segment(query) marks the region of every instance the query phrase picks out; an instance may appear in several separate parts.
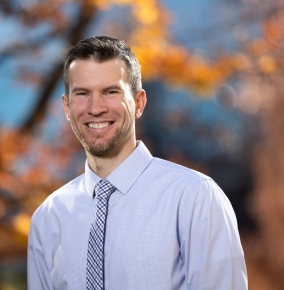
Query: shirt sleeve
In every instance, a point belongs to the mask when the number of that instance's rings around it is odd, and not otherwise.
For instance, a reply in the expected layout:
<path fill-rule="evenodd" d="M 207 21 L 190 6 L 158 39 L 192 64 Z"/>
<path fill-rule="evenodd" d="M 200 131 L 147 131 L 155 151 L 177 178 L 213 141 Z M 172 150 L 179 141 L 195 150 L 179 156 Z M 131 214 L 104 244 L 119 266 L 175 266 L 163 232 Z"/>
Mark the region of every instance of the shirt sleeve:
<path fill-rule="evenodd" d="M 187 289 L 202 290 L 248 290 L 246 269 L 243 252 L 239 236 L 236 217 L 232 207 L 227 197 L 214 181 L 210 179 L 205 179 L 196 187 L 193 193 L 183 195 L 183 201 L 181 205 L 180 224 L 180 234 L 181 256 L 184 262 L 185 274 Z M 194 198 L 193 209 L 191 204 Z"/>
<path fill-rule="evenodd" d="M 52 290 L 53 288 L 49 273 L 44 257 L 44 253 L 42 245 L 40 241 L 39 234 L 37 227 L 34 222 L 35 216 L 33 216 L 30 227 L 28 242 L 28 258 L 27 256 L 28 270 L 27 276 L 28 284 L 28 290 Z"/>

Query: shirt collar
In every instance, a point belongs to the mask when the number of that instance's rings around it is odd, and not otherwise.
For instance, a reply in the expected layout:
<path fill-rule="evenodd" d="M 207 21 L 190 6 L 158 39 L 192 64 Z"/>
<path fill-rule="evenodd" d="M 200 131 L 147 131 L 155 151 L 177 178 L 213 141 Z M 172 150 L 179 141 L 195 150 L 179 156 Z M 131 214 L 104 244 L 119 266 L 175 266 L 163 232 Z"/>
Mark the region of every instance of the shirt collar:
<path fill-rule="evenodd" d="M 123 194 L 126 194 L 134 183 L 142 173 L 147 167 L 151 161 L 153 157 L 146 147 L 142 141 L 137 141 L 137 145 L 134 151 L 113 171 L 105 178 Z M 86 160 L 85 167 L 85 179 L 87 191 L 90 197 L 93 198 L 94 187 L 102 178 L 96 175 L 90 168 Z"/>

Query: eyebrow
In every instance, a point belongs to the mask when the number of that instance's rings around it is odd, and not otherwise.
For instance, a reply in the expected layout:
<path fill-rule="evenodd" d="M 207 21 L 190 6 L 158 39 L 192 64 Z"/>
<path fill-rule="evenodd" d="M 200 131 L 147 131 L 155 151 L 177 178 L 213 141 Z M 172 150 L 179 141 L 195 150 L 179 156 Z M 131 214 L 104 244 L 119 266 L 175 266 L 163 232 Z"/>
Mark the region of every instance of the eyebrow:
<path fill-rule="evenodd" d="M 108 86 L 102 89 L 102 91 L 104 91 L 112 89 L 122 90 L 123 89 L 119 86 L 117 85 L 112 85 Z"/>
<path fill-rule="evenodd" d="M 122 90 L 122 88 L 120 86 L 116 85 L 112 85 L 102 88 L 101 92 L 102 91 L 105 91 L 113 89 Z M 84 87 L 74 87 L 71 91 L 71 93 L 74 93 L 80 91 L 88 91 L 90 90 Z"/>
<path fill-rule="evenodd" d="M 86 88 L 82 87 L 75 87 L 71 90 L 71 94 L 72 93 L 79 91 L 90 91 Z"/>

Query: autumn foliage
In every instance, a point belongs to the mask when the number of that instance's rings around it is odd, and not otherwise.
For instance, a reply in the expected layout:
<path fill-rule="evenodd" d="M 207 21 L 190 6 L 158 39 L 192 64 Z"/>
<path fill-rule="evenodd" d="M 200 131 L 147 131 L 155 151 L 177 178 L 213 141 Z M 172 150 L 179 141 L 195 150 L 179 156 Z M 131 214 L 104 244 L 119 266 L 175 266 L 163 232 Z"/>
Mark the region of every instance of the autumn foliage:
<path fill-rule="evenodd" d="M 48 195 L 62 185 L 64 178 L 61 172 L 66 172 L 71 164 L 72 158 L 81 148 L 78 141 L 69 129 L 61 130 L 60 133 L 65 138 L 60 138 L 57 144 L 41 141 L 31 135 L 23 134 L 15 130 L 8 130 L 2 129 L 1 133 L 0 154 L 0 186 L 1 190 L 0 211 L 0 219 L 1 217 L 0 230 L 1 235 L 0 244 L 0 252 L 1 260 L 13 258 L 26 255 L 27 238 L 30 218 L 34 211 L 43 201 Z"/>
<path fill-rule="evenodd" d="M 261 123 L 262 133 L 262 138 L 255 145 L 253 149 L 252 165 L 254 174 L 255 186 L 248 204 L 249 209 L 253 214 L 258 224 L 258 229 L 255 234 L 248 235 L 243 237 L 243 243 L 246 255 L 250 282 L 250 289 L 257 289 L 261 290 L 272 289 L 278 290 L 283 289 L 284 285 L 283 266 L 284 268 L 284 247 L 282 242 L 284 237 L 284 222 L 283 218 L 284 206 L 283 200 L 284 186 L 284 133 L 283 129 L 284 119 L 283 114 L 284 106 L 283 89 L 284 67 L 284 62 L 283 46 L 284 36 L 282 27 L 284 19 L 284 14 L 283 7 L 280 8 L 272 14 L 262 23 L 263 31 L 263 37 L 252 41 L 248 47 L 248 52 L 254 62 L 255 66 L 246 76 L 248 85 L 252 86 L 256 90 L 260 100 L 260 109 L 258 112 L 258 116 Z"/>

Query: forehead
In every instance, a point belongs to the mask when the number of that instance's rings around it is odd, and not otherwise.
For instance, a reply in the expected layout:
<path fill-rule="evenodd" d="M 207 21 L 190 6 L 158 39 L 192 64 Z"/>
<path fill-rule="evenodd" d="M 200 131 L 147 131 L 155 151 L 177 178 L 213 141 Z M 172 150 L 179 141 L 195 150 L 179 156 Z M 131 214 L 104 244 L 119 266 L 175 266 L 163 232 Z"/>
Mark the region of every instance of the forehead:
<path fill-rule="evenodd" d="M 90 58 L 85 60 L 77 59 L 71 62 L 69 69 L 69 82 L 73 81 L 77 79 L 89 78 L 101 80 L 108 79 L 119 79 L 126 80 L 127 71 L 127 67 L 123 60 L 117 58 L 110 60 L 102 62 L 97 62 L 93 59 Z"/>

